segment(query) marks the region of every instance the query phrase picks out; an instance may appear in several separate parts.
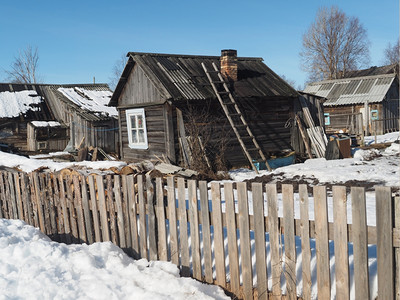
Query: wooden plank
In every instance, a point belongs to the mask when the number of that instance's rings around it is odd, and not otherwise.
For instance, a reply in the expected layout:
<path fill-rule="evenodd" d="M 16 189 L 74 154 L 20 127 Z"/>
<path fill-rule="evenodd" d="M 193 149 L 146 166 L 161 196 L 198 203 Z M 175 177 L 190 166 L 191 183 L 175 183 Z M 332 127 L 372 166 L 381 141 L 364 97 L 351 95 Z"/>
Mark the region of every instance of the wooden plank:
<path fill-rule="evenodd" d="M 327 209 L 326 186 L 314 186 L 313 190 L 314 198 L 315 231 L 316 237 L 316 255 L 317 273 L 317 277 L 318 299 L 330 299 L 330 266 L 328 231 L 328 214 Z"/>
<path fill-rule="evenodd" d="M 111 240 L 115 245 L 119 245 L 117 230 L 117 226 L 115 208 L 114 200 L 113 185 L 113 179 L 112 175 L 106 175 L 107 193 L 106 201 L 107 209 L 109 213 L 109 222 L 110 226 Z"/>
<path fill-rule="evenodd" d="M 71 227 L 72 237 L 72 242 L 74 243 L 78 243 L 79 241 L 79 235 L 77 223 L 77 214 L 75 209 L 74 200 L 73 193 L 74 195 L 74 190 L 73 185 L 71 181 L 71 177 L 70 176 L 66 176 L 66 195 L 67 195 L 66 199 L 67 207 L 69 211 L 69 218 Z"/>
<path fill-rule="evenodd" d="M 105 190 L 104 185 L 103 176 L 99 175 L 96 175 L 97 190 L 99 202 L 99 207 L 98 207 L 100 214 L 101 231 L 102 235 L 102 240 L 103 242 L 112 240 L 110 238 L 110 234 L 108 220 L 105 195 Z"/>
<path fill-rule="evenodd" d="M 168 261 L 168 254 L 167 239 L 166 228 L 165 215 L 164 192 L 163 181 L 161 177 L 156 177 L 156 212 L 157 222 L 158 244 L 158 259 L 164 261 Z"/>
<path fill-rule="evenodd" d="M 27 224 L 33 225 L 32 215 L 31 204 L 32 198 L 31 200 L 30 194 L 28 178 L 25 173 L 21 173 L 21 188 L 23 207 L 24 215 L 24 219 Z M 1 206 L 0 208 L 0 215 L 1 213 Z M 1 216 L 0 216 L 1 219 L 3 217 Z"/>
<path fill-rule="evenodd" d="M 13 207 L 11 198 L 11 194 L 10 190 L 9 181 L 8 176 L 9 178 L 9 172 L 4 172 L 3 176 L 4 176 L 5 197 L 5 200 L 7 204 L 7 208 L 8 216 L 9 219 L 13 219 L 14 217 Z"/>
<path fill-rule="evenodd" d="M 147 242 L 146 221 L 146 215 L 145 200 L 144 195 L 143 176 L 138 174 L 137 179 L 138 192 L 139 210 L 139 228 L 140 254 L 141 258 L 148 258 L 147 253 Z"/>
<path fill-rule="evenodd" d="M 46 230 L 44 216 L 43 210 L 41 202 L 41 196 L 39 182 L 39 178 L 37 173 L 35 172 L 32 173 L 32 174 L 34 182 L 35 201 L 37 212 L 40 229 L 42 232 L 46 234 L 47 233 Z"/>
<path fill-rule="evenodd" d="M 188 227 L 187 210 L 185 190 L 185 181 L 182 177 L 177 179 L 178 195 L 179 217 L 179 227 L 180 245 L 179 245 L 181 260 L 181 275 L 186 277 L 190 276 L 190 267 L 189 254 L 188 231 Z M 169 191 L 170 193 L 170 181 L 168 184 Z M 175 196 L 173 202 L 175 206 Z M 169 207 L 171 207 L 169 200 Z M 171 248 L 172 246 L 172 240 L 171 242 Z"/>
<path fill-rule="evenodd" d="M 114 175 L 114 187 L 115 203 L 117 215 L 118 237 L 119 235 L 119 245 L 122 249 L 126 249 L 127 245 L 125 235 L 124 213 L 122 205 L 121 186 L 121 180 L 119 175 Z"/>
<path fill-rule="evenodd" d="M 38 174 L 39 178 L 39 182 L 40 192 L 41 198 L 40 196 L 41 207 L 43 207 L 44 222 L 46 230 L 46 234 L 48 235 L 52 234 L 51 222 L 50 217 L 50 210 L 48 192 L 48 187 L 46 183 L 46 174 L 40 173 Z"/>
<path fill-rule="evenodd" d="M 303 293 L 302 298 L 305 300 L 311 300 L 311 288 L 312 284 L 311 275 L 311 257 L 310 242 L 309 209 L 309 203 L 307 185 L 301 184 L 299 186 L 300 208 L 300 228 L 302 256 L 302 271 Z"/>
<path fill-rule="evenodd" d="M 280 238 L 278 213 L 277 196 L 277 190 L 275 184 L 267 184 L 266 187 L 268 210 L 268 222 L 269 234 L 271 257 L 271 263 L 272 285 L 272 295 L 273 299 L 281 299 L 281 285 L 280 278 L 282 270 L 281 260 L 280 255 Z"/>
<path fill-rule="evenodd" d="M 211 238 L 210 227 L 210 222 L 208 192 L 207 181 L 199 181 L 200 206 L 200 220 L 202 228 L 203 253 L 204 265 L 204 271 L 205 281 L 208 283 L 213 283 L 212 258 Z M 215 225 L 214 227 L 214 241 L 215 239 Z M 214 253 L 217 254 L 217 249 L 215 248 Z M 217 259 L 215 256 L 215 262 Z M 215 241 L 213 245 L 215 246 Z"/>
<path fill-rule="evenodd" d="M 93 221 L 94 231 L 94 242 L 102 242 L 100 226 L 99 214 L 99 210 L 97 205 L 97 201 L 95 185 L 94 176 L 90 175 L 92 176 L 88 176 L 88 181 L 90 197 L 91 208 Z"/>
<path fill-rule="evenodd" d="M 395 252 L 395 298 L 396 300 L 400 300 L 400 250 L 399 246 L 394 250 Z M 400 197 L 395 197 L 394 202 L 394 228 L 400 231 Z"/>
<path fill-rule="evenodd" d="M 58 184 L 57 176 L 54 175 L 56 174 L 51 174 L 50 178 L 54 187 L 54 204 L 56 208 L 57 212 L 57 218 L 56 216 L 57 222 L 57 233 L 59 234 L 60 240 L 60 241 L 65 242 L 65 231 L 63 219 L 62 208 L 60 200 L 60 192 Z"/>
<path fill-rule="evenodd" d="M 127 177 L 128 200 L 129 218 L 132 244 L 133 256 L 136 260 L 140 257 L 139 253 L 140 253 L 139 245 L 138 230 L 137 216 L 136 195 L 135 197 L 136 192 L 134 182 L 134 176 L 132 175 Z"/>
<path fill-rule="evenodd" d="M 264 216 L 264 208 L 263 187 L 262 183 L 252 183 L 253 210 L 254 220 L 254 229 L 255 243 L 256 261 L 257 283 L 257 291 L 258 299 L 268 299 L 268 281 L 266 261 L 266 246 Z"/>
<path fill-rule="evenodd" d="M 1 205 L 0 212 L 1 216 L 0 217 L 3 218 L 9 219 L 8 208 L 6 199 L 5 184 L 3 177 L 4 172 L 0 171 L 0 195 Z"/>
<path fill-rule="evenodd" d="M 87 184 L 86 176 L 85 178 L 82 174 L 80 177 L 82 196 L 82 203 L 84 218 L 85 226 L 87 237 L 87 242 L 90 244 L 94 243 L 93 230 L 93 224 L 90 211 L 89 199 L 88 195 Z M 91 177 L 93 176 L 88 176 Z"/>
<path fill-rule="evenodd" d="M 215 260 L 216 278 L 216 282 L 219 286 L 226 287 L 226 281 L 225 260 L 224 237 L 222 223 L 221 198 L 220 184 L 216 182 L 211 183 L 212 203 L 212 216 L 214 232 L 214 254 Z"/>
<path fill-rule="evenodd" d="M 148 227 L 149 237 L 148 235 L 149 243 L 149 260 L 158 260 L 157 245 L 156 238 L 157 230 L 156 226 L 155 207 L 155 199 L 154 184 L 149 174 L 146 174 L 146 185 L 147 201 L 148 223 Z"/>
<path fill-rule="evenodd" d="M 375 186 L 376 200 L 376 215 L 377 237 L 377 248 L 378 282 L 378 294 L 380 299 L 394 299 L 395 295 L 394 290 L 394 276 L 393 253 L 394 255 L 392 240 L 392 230 L 393 226 L 392 217 L 392 204 L 391 187 Z"/>
<path fill-rule="evenodd" d="M 13 175 L 14 179 L 14 183 L 16 196 L 16 200 L 18 216 L 18 219 L 23 220 L 24 220 L 24 213 L 22 201 L 22 195 L 20 182 L 20 178 L 19 173 L 14 173 Z"/>
<path fill-rule="evenodd" d="M 65 240 L 68 244 L 72 243 L 70 223 L 68 213 L 67 203 L 65 191 L 64 179 L 62 175 L 60 174 L 58 178 L 59 183 L 60 195 L 60 202 L 62 210 L 64 226 L 65 236 Z"/>
<path fill-rule="evenodd" d="M 13 214 L 13 219 L 18 219 L 18 215 L 17 202 L 15 190 L 13 177 L 13 173 L 9 172 L 7 178 L 8 178 L 9 190 L 9 194 L 10 198 L 9 199 L 11 203 Z"/>
<path fill-rule="evenodd" d="M 347 200 L 346 187 L 342 186 L 335 186 L 332 188 L 333 192 L 333 202 L 334 224 L 335 224 L 334 231 L 334 240 L 335 262 L 336 290 L 336 299 L 350 299 L 350 293 L 349 270 L 348 247 L 347 224 Z"/>
<path fill-rule="evenodd" d="M 293 186 L 289 184 L 283 184 L 282 187 L 283 209 L 284 240 L 285 246 L 284 256 L 285 272 L 287 295 L 290 299 L 297 299 L 296 284 L 296 255 L 295 244 L 294 221 L 294 203 Z"/>
<path fill-rule="evenodd" d="M 352 232 L 353 246 L 354 268 L 354 274 L 358 275 L 354 277 L 355 291 L 355 295 L 356 299 L 369 299 L 369 277 L 368 273 L 367 230 L 366 214 L 365 193 L 365 189 L 361 187 L 351 187 L 352 213 Z"/>
<path fill-rule="evenodd" d="M 57 228 L 56 207 L 54 201 L 54 195 L 53 186 L 50 174 L 46 173 L 44 178 L 43 178 L 45 182 L 47 193 L 47 203 L 49 214 L 50 225 L 51 229 L 51 234 L 54 235 L 52 236 L 57 235 L 58 230 Z"/>
<path fill-rule="evenodd" d="M 198 208 L 197 189 L 197 185 L 195 180 L 188 180 L 189 208 L 190 235 L 191 241 L 192 260 L 193 278 L 200 280 L 202 279 L 200 249 L 199 231 Z"/>
<path fill-rule="evenodd" d="M 74 195 L 74 204 L 76 211 L 79 234 L 79 236 L 80 242 L 87 243 L 86 231 L 85 227 L 85 223 L 82 204 L 81 188 L 79 180 L 79 178 L 77 175 L 73 175 Z"/>
<path fill-rule="evenodd" d="M 242 273 L 243 291 L 243 295 L 244 299 L 253 299 L 252 268 L 250 238 L 248 200 L 246 182 L 238 182 L 237 185 L 238 202 L 239 212 L 239 228 L 240 236 L 241 258 Z"/>
<path fill-rule="evenodd" d="M 130 256 L 133 256 L 132 247 L 132 239 L 129 221 L 130 214 L 129 216 L 129 203 L 128 190 L 127 179 L 127 175 L 121 175 L 122 189 L 122 204 L 123 214 L 124 230 L 126 243 L 127 251 Z"/>

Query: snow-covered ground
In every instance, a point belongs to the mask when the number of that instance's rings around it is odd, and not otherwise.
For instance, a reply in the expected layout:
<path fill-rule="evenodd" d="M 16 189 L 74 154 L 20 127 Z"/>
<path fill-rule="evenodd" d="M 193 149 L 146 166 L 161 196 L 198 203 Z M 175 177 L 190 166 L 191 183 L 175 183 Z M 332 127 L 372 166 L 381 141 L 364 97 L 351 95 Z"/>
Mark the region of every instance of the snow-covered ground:
<path fill-rule="evenodd" d="M 53 242 L 37 229 L 18 220 L 10 220 L 0 219 L 0 299 L 145 299 L 229 299 L 219 287 L 204 284 L 189 278 L 181 278 L 177 267 L 171 263 L 158 261 L 150 262 L 144 259 L 135 261 L 127 256 L 121 249 L 109 242 L 97 243 L 90 245 L 69 245 Z"/>

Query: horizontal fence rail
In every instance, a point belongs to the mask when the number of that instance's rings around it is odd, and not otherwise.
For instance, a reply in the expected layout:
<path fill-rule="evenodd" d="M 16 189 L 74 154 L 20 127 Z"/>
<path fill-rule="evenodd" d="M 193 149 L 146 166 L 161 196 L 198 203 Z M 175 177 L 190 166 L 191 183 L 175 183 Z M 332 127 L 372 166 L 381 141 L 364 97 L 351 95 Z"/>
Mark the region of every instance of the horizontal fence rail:
<path fill-rule="evenodd" d="M 366 226 L 365 188 L 351 188 L 352 224 L 348 224 L 346 187 L 336 186 L 329 192 L 333 199 L 333 222 L 329 222 L 327 206 L 327 191 L 325 186 L 316 186 L 310 195 L 306 185 L 299 185 L 298 198 L 294 199 L 293 185 L 282 185 L 282 193 L 278 194 L 276 184 L 252 183 L 250 191 L 245 183 L 213 183 L 170 177 L 166 179 L 139 175 L 78 175 L 68 176 L 57 173 L 27 173 L 0 171 L 0 218 L 20 219 L 36 227 L 56 241 L 67 243 L 90 243 L 110 241 L 122 248 L 131 258 L 170 261 L 179 266 L 182 276 L 191 276 L 198 280 L 219 285 L 238 298 L 251 299 L 286 298 L 293 299 L 329 298 L 336 292 L 336 299 L 349 299 L 351 295 L 350 287 L 353 279 L 356 299 L 367 299 L 372 297 L 369 277 L 368 250 L 372 244 L 376 249 L 378 299 L 400 298 L 399 269 L 400 251 L 400 198 L 393 198 L 389 187 L 377 187 L 375 192 L 376 202 L 376 226 Z M 314 205 L 314 221 L 309 218 L 311 199 Z M 352 255 L 354 279 L 350 278 L 350 251 Z M 283 202 L 283 212 L 278 214 L 278 200 Z M 333 255 L 335 259 L 334 273 L 330 264 Z M 295 219 L 296 204 L 301 216 Z M 315 271 L 311 266 L 312 256 L 315 260 Z"/>

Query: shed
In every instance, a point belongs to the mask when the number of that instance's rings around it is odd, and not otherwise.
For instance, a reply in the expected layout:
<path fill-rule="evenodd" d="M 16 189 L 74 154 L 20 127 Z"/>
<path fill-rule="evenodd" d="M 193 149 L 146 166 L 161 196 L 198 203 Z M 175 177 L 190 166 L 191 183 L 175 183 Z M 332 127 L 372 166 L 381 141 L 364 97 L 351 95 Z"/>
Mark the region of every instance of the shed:
<path fill-rule="evenodd" d="M 240 131 L 239 126 L 232 126 L 233 113 L 226 113 L 217 96 L 225 94 L 234 99 L 235 103 L 226 103 L 238 107 L 241 112 L 235 114 L 244 119 L 247 125 L 241 125 L 243 129 L 247 128 L 252 132 L 246 138 L 256 140 L 260 149 L 267 158 L 279 152 L 293 150 L 292 137 L 294 130 L 292 126 L 296 109 L 299 109 L 298 99 L 299 95 L 294 89 L 263 63 L 263 58 L 245 57 L 237 57 L 236 50 L 223 50 L 220 56 L 184 55 L 128 52 L 128 60 L 109 105 L 118 107 L 120 138 L 120 151 L 122 159 L 132 161 L 164 157 L 175 163 L 182 164 L 189 163 L 188 153 L 195 157 L 189 143 L 198 140 L 202 151 L 199 155 L 215 166 L 217 157 L 222 157 L 227 166 L 246 166 L 250 164 L 244 149 L 250 150 L 249 146 L 243 147 L 235 132 Z M 223 81 L 214 81 L 207 76 L 223 76 Z M 218 84 L 227 86 L 227 90 L 219 91 L 215 89 Z"/>
<path fill-rule="evenodd" d="M 395 131 L 399 130 L 399 87 L 398 70 L 397 65 L 389 65 L 391 66 L 376 67 L 347 73 L 345 78 L 324 81 L 312 83 L 305 88 L 304 92 L 326 98 L 324 103 L 325 123 L 327 132 L 335 132 L 339 131 L 353 133 L 363 132 L 366 134 L 374 133 L 381 134 L 391 131 Z"/>
<path fill-rule="evenodd" d="M 68 140 L 75 147 L 84 139 L 84 145 L 89 146 L 100 147 L 109 152 L 115 152 L 118 147 L 118 122 L 116 109 L 108 106 L 112 93 L 106 84 L 80 84 L 66 85 L 44 84 L 26 84 L 0 83 L 0 140 L 4 143 L 11 144 L 22 151 L 35 151 L 40 150 L 45 151 L 64 150 Z M 60 126 L 49 126 L 56 124 L 52 122 L 58 122 Z"/>

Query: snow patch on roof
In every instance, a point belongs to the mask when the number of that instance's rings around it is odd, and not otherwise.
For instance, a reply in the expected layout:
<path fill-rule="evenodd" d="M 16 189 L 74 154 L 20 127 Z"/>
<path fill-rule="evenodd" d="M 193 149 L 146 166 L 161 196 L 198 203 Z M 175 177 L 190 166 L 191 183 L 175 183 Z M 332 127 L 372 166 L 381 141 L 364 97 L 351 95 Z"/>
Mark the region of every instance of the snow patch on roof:
<path fill-rule="evenodd" d="M 34 104 L 39 104 L 43 101 L 41 96 L 38 95 L 36 91 L 32 90 L 25 90 L 17 92 L 11 92 L 7 91 L 3 92 L 0 92 L 0 118 L 12 118 L 17 117 L 22 114 L 24 114 L 29 111 L 35 111 L 39 110 L 39 107 L 35 107 Z"/>
<path fill-rule="evenodd" d="M 115 107 L 107 107 L 112 95 L 112 91 L 102 90 L 89 90 L 82 88 L 77 87 L 71 88 L 63 88 L 61 87 L 57 89 L 69 100 L 83 109 L 106 116 L 117 116 L 118 113 Z"/>
<path fill-rule="evenodd" d="M 36 127 L 57 127 L 62 125 L 59 122 L 55 121 L 32 121 L 31 124 Z"/>

